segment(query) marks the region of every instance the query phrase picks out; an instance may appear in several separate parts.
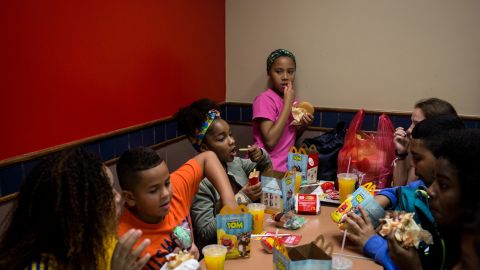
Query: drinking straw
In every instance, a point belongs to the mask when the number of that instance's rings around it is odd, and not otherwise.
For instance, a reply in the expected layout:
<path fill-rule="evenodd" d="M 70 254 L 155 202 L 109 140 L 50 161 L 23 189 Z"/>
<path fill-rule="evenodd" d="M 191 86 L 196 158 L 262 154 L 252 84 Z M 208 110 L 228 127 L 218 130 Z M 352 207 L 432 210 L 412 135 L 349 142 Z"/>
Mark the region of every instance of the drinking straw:
<path fill-rule="evenodd" d="M 347 232 L 347 228 L 346 230 L 345 228 L 342 242 L 340 256 L 343 256 L 345 243 L 346 239 Z"/>
<path fill-rule="evenodd" d="M 347 167 L 347 173 L 348 175 L 349 171 L 351 161 L 351 157 L 350 155 Z"/>
<path fill-rule="evenodd" d="M 343 255 L 339 253 L 335 253 L 335 252 L 331 254 L 345 257 L 349 257 L 357 259 L 361 259 L 365 260 L 374 261 L 373 259 L 367 257 L 361 256 L 352 255 L 348 254 L 343 254 Z"/>
<path fill-rule="evenodd" d="M 257 237 L 276 236 L 274 237 L 290 236 L 292 235 L 290 234 L 277 234 L 267 233 L 265 234 L 251 234 L 251 236 L 252 238 Z"/>
<path fill-rule="evenodd" d="M 248 148 L 239 148 L 238 151 L 243 152 L 249 151 L 248 150 Z"/>

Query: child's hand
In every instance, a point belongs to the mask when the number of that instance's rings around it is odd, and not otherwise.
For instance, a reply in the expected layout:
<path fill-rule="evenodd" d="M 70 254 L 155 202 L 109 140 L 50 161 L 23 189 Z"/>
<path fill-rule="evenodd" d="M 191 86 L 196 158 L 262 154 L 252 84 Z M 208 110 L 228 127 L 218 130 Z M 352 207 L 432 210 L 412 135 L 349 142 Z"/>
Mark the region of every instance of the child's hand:
<path fill-rule="evenodd" d="M 295 91 L 293 88 L 292 82 L 288 82 L 288 84 L 284 89 L 284 97 L 283 95 L 284 103 L 287 104 L 293 104 L 293 102 L 295 98 Z"/>
<path fill-rule="evenodd" d="M 406 131 L 405 131 L 403 127 L 397 127 L 394 133 L 394 143 L 396 151 L 398 154 L 402 154 L 407 153 L 410 142 L 410 138 L 406 135 L 408 135 Z"/>
<path fill-rule="evenodd" d="M 250 146 L 249 144 L 248 149 L 248 155 L 251 161 L 256 163 L 260 163 L 263 159 L 263 154 L 261 150 L 258 146 L 258 145 L 253 144 L 255 145 Z"/>
<path fill-rule="evenodd" d="M 397 241 L 394 236 L 396 229 L 391 231 L 387 238 L 389 250 L 389 254 L 391 258 L 400 269 L 422 269 L 421 262 L 415 247 L 411 247 L 407 249 L 403 248 Z"/>
<path fill-rule="evenodd" d="M 192 246 L 189 251 L 190 254 L 193 255 L 196 260 L 198 260 L 200 256 L 198 247 L 192 242 Z"/>
<path fill-rule="evenodd" d="M 252 202 L 254 202 L 261 198 L 262 194 L 262 187 L 260 182 L 254 185 L 250 185 L 248 182 L 241 190 L 245 195 L 249 197 Z"/>
<path fill-rule="evenodd" d="M 306 128 L 310 126 L 312 124 L 314 117 L 312 114 L 306 113 L 302 116 L 300 124 L 301 129 L 302 128 Z"/>
<path fill-rule="evenodd" d="M 142 253 L 151 243 L 149 239 L 144 239 L 132 252 L 132 248 L 138 240 L 142 234 L 141 230 L 132 229 L 119 238 L 112 255 L 111 262 L 111 270 L 139 270 L 143 268 L 150 258 L 152 256 L 148 253 L 142 257 L 139 257 Z"/>
<path fill-rule="evenodd" d="M 347 225 L 348 234 L 347 235 L 353 242 L 363 248 L 363 247 L 370 237 L 376 234 L 375 230 L 368 214 L 363 208 L 359 207 L 360 213 L 361 211 L 361 216 L 358 215 L 352 212 L 347 213 L 347 217 L 345 221 Z"/>

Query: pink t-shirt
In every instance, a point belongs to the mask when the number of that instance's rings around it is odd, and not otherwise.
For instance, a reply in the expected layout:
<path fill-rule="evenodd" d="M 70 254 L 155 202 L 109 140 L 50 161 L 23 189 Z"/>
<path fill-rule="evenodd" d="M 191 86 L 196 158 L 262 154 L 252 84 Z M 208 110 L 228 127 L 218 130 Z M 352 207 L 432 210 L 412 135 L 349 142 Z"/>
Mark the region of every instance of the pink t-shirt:
<path fill-rule="evenodd" d="M 268 89 L 256 97 L 253 104 L 253 113 L 252 120 L 263 118 L 276 122 L 282 112 L 284 104 L 283 99 L 273 89 Z M 274 148 L 268 152 L 272 161 L 273 166 L 275 170 L 283 172 L 287 171 L 287 164 L 288 152 L 295 142 L 296 130 L 295 126 L 290 124 L 293 120 L 291 113 L 288 120 L 288 121 L 278 142 Z M 253 132 L 254 142 L 266 150 L 265 144 L 263 142 L 258 120 L 253 122 Z"/>

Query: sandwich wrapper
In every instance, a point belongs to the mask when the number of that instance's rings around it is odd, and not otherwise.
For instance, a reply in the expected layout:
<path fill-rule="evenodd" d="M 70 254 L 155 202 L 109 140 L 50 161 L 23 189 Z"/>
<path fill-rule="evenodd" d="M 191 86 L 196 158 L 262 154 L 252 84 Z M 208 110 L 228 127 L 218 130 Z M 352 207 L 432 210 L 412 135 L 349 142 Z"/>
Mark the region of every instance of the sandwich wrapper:
<path fill-rule="evenodd" d="M 273 261 L 274 269 L 279 270 L 304 270 L 309 269 L 328 270 L 332 269 L 332 257 L 333 247 L 331 243 L 326 243 L 323 235 L 319 235 L 315 240 L 307 244 L 293 247 L 286 247 L 283 242 L 276 239 L 274 244 L 273 253 Z"/>
<path fill-rule="evenodd" d="M 314 113 L 314 108 L 312 104 L 308 102 L 304 101 L 300 102 L 297 102 L 293 105 L 291 113 L 294 119 L 292 122 L 293 125 L 300 125 L 302 117 L 307 113 L 312 114 Z"/>

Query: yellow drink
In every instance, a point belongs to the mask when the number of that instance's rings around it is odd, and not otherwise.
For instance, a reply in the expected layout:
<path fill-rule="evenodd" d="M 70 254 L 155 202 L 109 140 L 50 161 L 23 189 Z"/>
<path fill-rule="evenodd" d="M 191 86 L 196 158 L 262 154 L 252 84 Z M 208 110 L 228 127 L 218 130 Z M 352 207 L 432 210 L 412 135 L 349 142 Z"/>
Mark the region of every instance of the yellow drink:
<path fill-rule="evenodd" d="M 339 196 L 340 202 L 343 202 L 348 196 L 349 195 L 353 193 L 355 189 L 355 185 L 357 180 L 357 175 L 348 173 L 341 173 L 337 175 L 338 180 L 339 192 Z"/>
<path fill-rule="evenodd" d="M 299 193 L 301 183 L 302 179 L 300 178 L 302 178 L 302 174 L 297 172 L 293 173 L 295 174 L 295 191 L 293 195 L 295 195 Z"/>
<path fill-rule="evenodd" d="M 226 256 L 227 248 L 221 245 L 219 245 L 213 244 L 215 245 L 211 245 L 205 246 L 202 250 L 202 252 L 204 256 L 205 265 L 207 270 L 223 270 L 224 268 L 225 258 Z"/>
<path fill-rule="evenodd" d="M 261 234 L 263 231 L 263 223 L 264 217 L 265 205 L 264 204 L 256 203 L 252 203 L 247 206 L 249 211 L 252 215 L 253 219 L 253 234 Z"/>

